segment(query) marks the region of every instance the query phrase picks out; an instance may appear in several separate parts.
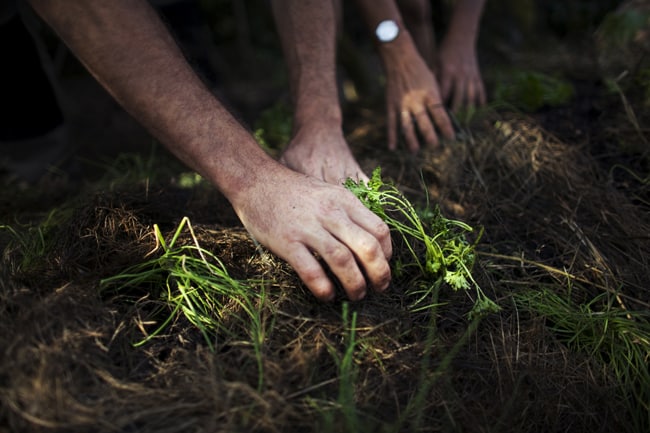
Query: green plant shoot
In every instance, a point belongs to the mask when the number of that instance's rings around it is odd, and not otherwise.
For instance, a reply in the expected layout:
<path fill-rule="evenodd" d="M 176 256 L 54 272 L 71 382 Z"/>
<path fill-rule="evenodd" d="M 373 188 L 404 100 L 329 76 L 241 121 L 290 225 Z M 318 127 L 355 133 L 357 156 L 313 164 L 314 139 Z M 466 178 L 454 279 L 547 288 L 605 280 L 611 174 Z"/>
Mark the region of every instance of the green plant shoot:
<path fill-rule="evenodd" d="M 349 178 L 345 183 L 345 187 L 357 196 L 365 206 L 381 218 L 405 245 L 405 249 L 408 253 L 406 258 L 398 257 L 395 270 L 398 275 L 416 266 L 419 278 L 427 282 L 427 294 L 442 280 L 455 290 L 469 289 L 473 286 L 476 291 L 477 298 L 470 316 L 499 311 L 499 307 L 485 295 L 470 273 L 475 260 L 475 245 L 467 241 L 466 234 L 475 230 L 465 222 L 444 218 L 438 207 L 432 208 L 428 207 L 419 213 L 406 197 L 392 184 L 384 182 L 381 177 L 381 167 L 376 167 L 369 182 L 357 182 Z M 415 302 L 415 308 L 426 295 Z"/>
<path fill-rule="evenodd" d="M 164 287 L 161 294 L 161 300 L 172 308 L 171 314 L 154 331 L 136 345 L 142 345 L 157 335 L 168 325 L 178 312 L 182 312 L 187 319 L 199 329 L 210 349 L 214 350 L 214 339 L 219 331 L 228 335 L 229 329 L 222 323 L 227 316 L 241 322 L 243 326 L 250 328 L 252 342 L 258 361 L 261 381 L 261 349 L 265 331 L 260 306 L 264 302 L 265 292 L 261 284 L 255 291 L 249 286 L 253 281 L 243 282 L 230 277 L 223 263 L 212 253 L 200 247 L 188 218 L 184 217 L 168 244 L 158 226 L 154 224 L 154 231 L 158 246 L 163 250 L 161 255 L 148 261 L 134 266 L 115 276 L 102 280 L 102 287 L 112 286 L 119 290 L 144 284 L 150 284 L 156 287 Z M 189 231 L 194 244 L 177 246 L 177 241 L 182 231 L 186 226 Z M 229 313 L 233 302 L 246 314 L 241 315 Z"/>

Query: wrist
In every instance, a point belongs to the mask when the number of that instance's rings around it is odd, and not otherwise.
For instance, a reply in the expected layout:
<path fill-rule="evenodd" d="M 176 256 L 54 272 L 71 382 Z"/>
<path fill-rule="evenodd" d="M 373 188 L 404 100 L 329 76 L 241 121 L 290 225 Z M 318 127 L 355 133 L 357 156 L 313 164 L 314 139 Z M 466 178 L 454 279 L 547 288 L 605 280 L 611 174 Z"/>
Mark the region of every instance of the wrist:
<path fill-rule="evenodd" d="M 207 167 L 202 167 L 197 171 L 206 177 L 213 185 L 218 188 L 231 203 L 237 202 L 239 196 L 246 194 L 246 190 L 254 185 L 258 181 L 254 178 L 261 172 L 268 170 L 265 165 L 270 163 L 271 157 L 266 158 L 264 155 L 259 154 L 255 151 L 248 151 L 249 143 L 241 143 L 245 151 L 238 157 L 222 155 L 218 158 L 214 158 L 213 164 Z M 204 158 L 210 160 L 209 155 Z"/>
<path fill-rule="evenodd" d="M 393 41 L 385 43 L 377 42 L 378 54 L 384 65 L 389 68 L 402 63 L 405 56 L 410 57 L 414 55 L 419 55 L 412 37 L 406 28 L 402 27 L 400 30 L 399 34 Z"/>
<path fill-rule="evenodd" d="M 392 19 L 387 19 L 379 22 L 375 28 L 375 37 L 377 43 L 389 43 L 395 40 L 398 36 L 403 27 L 400 22 Z"/>
<path fill-rule="evenodd" d="M 379 22 L 375 28 L 374 35 L 374 41 L 380 51 L 395 49 L 395 47 L 403 45 L 407 41 L 412 39 L 410 33 L 401 20 L 385 20 L 380 22 Z"/>
<path fill-rule="evenodd" d="M 459 49 L 463 49 L 474 48 L 476 43 L 476 34 L 472 32 L 466 32 L 450 30 L 441 41 L 441 48 L 444 44 L 444 46 L 453 47 Z"/>
<path fill-rule="evenodd" d="M 462 36 L 458 37 L 454 37 L 453 35 L 449 35 L 440 42 L 438 55 L 440 59 L 445 59 L 472 56 L 476 56 L 476 45 L 474 40 L 470 38 Z"/>
<path fill-rule="evenodd" d="M 399 24 L 399 30 L 394 39 L 387 41 L 382 41 L 375 37 L 375 43 L 379 49 L 380 53 L 387 53 L 396 52 L 404 48 L 407 44 L 414 43 L 411 35 L 407 28 L 400 23 Z"/>
<path fill-rule="evenodd" d="M 317 104 L 311 103 L 297 104 L 295 111 L 293 129 L 295 131 L 302 129 L 314 127 L 342 128 L 342 113 L 338 101 L 335 102 Z"/>

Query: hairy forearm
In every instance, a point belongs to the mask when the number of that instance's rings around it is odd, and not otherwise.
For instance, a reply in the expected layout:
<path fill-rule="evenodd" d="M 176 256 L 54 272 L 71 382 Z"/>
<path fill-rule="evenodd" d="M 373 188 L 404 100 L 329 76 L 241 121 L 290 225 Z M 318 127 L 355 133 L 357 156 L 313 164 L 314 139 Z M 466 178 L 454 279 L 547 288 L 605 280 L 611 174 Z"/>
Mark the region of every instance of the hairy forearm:
<path fill-rule="evenodd" d="M 268 159 L 250 136 L 210 93 L 185 60 L 172 37 L 155 12 L 146 1 L 116 0 L 105 2 L 86 0 L 68 0 L 61 2 L 46 0 L 30 0 L 31 5 L 58 34 L 87 68 L 118 102 L 184 162 L 212 181 L 228 196 L 233 196 L 251 175 L 253 164 L 260 164 Z"/>
<path fill-rule="evenodd" d="M 306 122 L 316 118 L 325 119 L 340 123 L 341 117 L 336 80 L 336 21 L 334 5 L 331 0 L 273 0 L 272 5 L 275 22 L 281 41 L 289 75 L 290 90 L 295 108 L 295 119 L 297 123 Z"/>

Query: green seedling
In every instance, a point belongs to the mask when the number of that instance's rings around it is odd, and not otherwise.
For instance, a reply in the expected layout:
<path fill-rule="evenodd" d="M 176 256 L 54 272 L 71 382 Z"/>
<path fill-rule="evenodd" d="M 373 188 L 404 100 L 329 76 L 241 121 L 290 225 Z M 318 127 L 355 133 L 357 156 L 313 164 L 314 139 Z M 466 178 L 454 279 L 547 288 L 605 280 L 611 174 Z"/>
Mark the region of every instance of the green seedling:
<path fill-rule="evenodd" d="M 155 238 L 162 253 L 157 257 L 129 268 L 115 276 L 102 280 L 101 285 L 103 289 L 110 287 L 118 292 L 145 285 L 161 289 L 160 298 L 165 305 L 171 306 L 171 311 L 166 319 L 151 333 L 134 345 L 139 346 L 144 344 L 161 333 L 180 312 L 202 333 L 209 348 L 214 351 L 214 342 L 219 335 L 228 335 L 232 333 L 228 325 L 233 319 L 250 330 L 252 345 L 257 359 L 259 378 L 258 387 L 262 385 L 262 365 L 261 353 L 265 332 L 261 307 L 265 302 L 265 291 L 263 285 L 258 283 L 253 290 L 253 280 L 243 282 L 230 277 L 223 263 L 213 254 L 200 246 L 188 218 L 184 217 L 168 244 L 158 226 L 154 225 Z M 193 244 L 185 245 L 176 245 L 183 228 L 189 230 Z M 233 313 L 233 308 L 242 310 L 243 314 Z"/>
<path fill-rule="evenodd" d="M 550 327 L 561 341 L 573 350 L 588 354 L 591 359 L 600 363 L 608 373 L 612 374 L 620 386 L 620 391 L 633 416 L 631 420 L 637 428 L 633 431 L 647 431 L 647 427 L 650 423 L 650 367 L 648 363 L 650 356 L 650 315 L 647 310 L 635 311 L 624 309 L 617 305 L 615 298 L 608 293 L 603 293 L 586 303 L 578 304 L 547 289 L 532 291 L 519 292 L 515 297 L 518 307 L 534 312 L 546 318 Z"/>
<path fill-rule="evenodd" d="M 357 196 L 363 204 L 382 219 L 404 244 L 407 257 L 397 257 L 394 268 L 397 276 L 416 267 L 417 277 L 415 286 L 422 287 L 415 290 L 420 296 L 411 307 L 415 309 L 422 306 L 423 299 L 428 299 L 434 287 L 444 281 L 455 290 L 475 288 L 477 297 L 470 316 L 499 311 L 499 307 L 487 297 L 472 276 L 471 272 L 475 259 L 475 244 L 467 241 L 466 234 L 475 230 L 464 222 L 445 218 L 437 207 L 428 207 L 419 213 L 395 185 L 383 181 L 381 177 L 381 167 L 373 171 L 371 179 L 367 182 L 348 179 L 344 186 Z"/>
<path fill-rule="evenodd" d="M 340 431 L 344 425 L 343 431 L 357 432 L 362 431 L 362 423 L 356 406 L 355 395 L 355 388 L 358 371 L 356 359 L 359 355 L 359 341 L 356 335 L 357 329 L 357 311 L 350 312 L 349 304 L 345 301 L 342 305 L 342 325 L 348 331 L 344 337 L 345 351 L 341 354 L 338 348 L 328 344 L 327 350 L 336 362 L 338 369 L 339 392 L 336 404 L 330 410 L 320 411 L 325 423 L 324 430 L 329 431 Z"/>
<path fill-rule="evenodd" d="M 55 228 L 62 224 L 71 215 L 71 209 L 57 208 L 50 211 L 43 221 L 35 225 L 27 224 L 28 225 L 17 224 L 16 227 L 8 225 L 0 225 L 0 233 L 6 231 L 9 235 L 10 240 L 4 253 L 8 255 L 10 251 L 14 251 L 18 254 L 20 258 L 17 262 L 17 270 L 28 273 L 31 272 L 37 272 L 42 267 L 46 254 L 55 246 Z"/>

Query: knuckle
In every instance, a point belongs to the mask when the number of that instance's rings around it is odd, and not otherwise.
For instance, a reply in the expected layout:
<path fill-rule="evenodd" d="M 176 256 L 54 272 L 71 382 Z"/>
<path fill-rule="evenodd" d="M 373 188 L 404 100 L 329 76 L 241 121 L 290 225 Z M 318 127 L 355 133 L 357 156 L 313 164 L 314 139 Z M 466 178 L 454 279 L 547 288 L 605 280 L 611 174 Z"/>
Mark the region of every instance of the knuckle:
<path fill-rule="evenodd" d="M 303 268 L 299 274 L 302 280 L 315 297 L 323 301 L 328 301 L 332 298 L 333 292 L 331 288 L 331 284 L 319 266 L 315 266 L 307 268 Z"/>
<path fill-rule="evenodd" d="M 351 282 L 345 286 L 347 295 L 349 299 L 354 301 L 364 299 L 366 292 L 366 284 L 363 278 L 359 278 L 352 282 Z"/>
<path fill-rule="evenodd" d="M 382 247 L 384 255 L 384 256 L 387 260 L 391 258 L 393 253 L 393 248 L 392 239 L 388 235 L 382 242 Z"/>
<path fill-rule="evenodd" d="M 383 255 L 380 245 L 375 238 L 370 238 L 359 242 L 357 249 L 357 254 L 361 260 L 374 260 L 378 257 L 382 257 Z"/>
<path fill-rule="evenodd" d="M 378 219 L 378 220 L 374 225 L 373 229 L 373 233 L 377 238 L 381 240 L 386 239 L 390 237 L 390 230 L 387 224 L 382 221 L 383 220 Z"/>
<path fill-rule="evenodd" d="M 329 286 L 321 285 L 309 287 L 313 295 L 318 299 L 324 302 L 328 302 L 332 300 L 334 296 L 333 290 Z"/>
<path fill-rule="evenodd" d="M 390 283 L 391 277 L 391 272 L 390 267 L 387 263 L 382 272 L 378 276 L 373 283 L 373 287 L 375 290 L 382 291 L 386 289 Z"/>
<path fill-rule="evenodd" d="M 316 285 L 322 277 L 322 270 L 316 266 L 312 266 L 301 269 L 300 274 L 301 278 L 305 283 L 311 287 Z"/>
<path fill-rule="evenodd" d="M 370 287 L 375 291 L 383 291 L 389 286 L 391 279 L 391 270 L 389 262 L 386 260 L 382 260 L 374 263 L 370 266 L 366 267 L 365 271 L 369 282 Z"/>
<path fill-rule="evenodd" d="M 326 256 L 326 261 L 330 263 L 331 266 L 340 267 L 344 266 L 348 263 L 353 259 L 352 253 L 344 246 L 339 244 L 340 245 L 335 245 L 329 246 L 325 249 L 324 253 Z"/>

